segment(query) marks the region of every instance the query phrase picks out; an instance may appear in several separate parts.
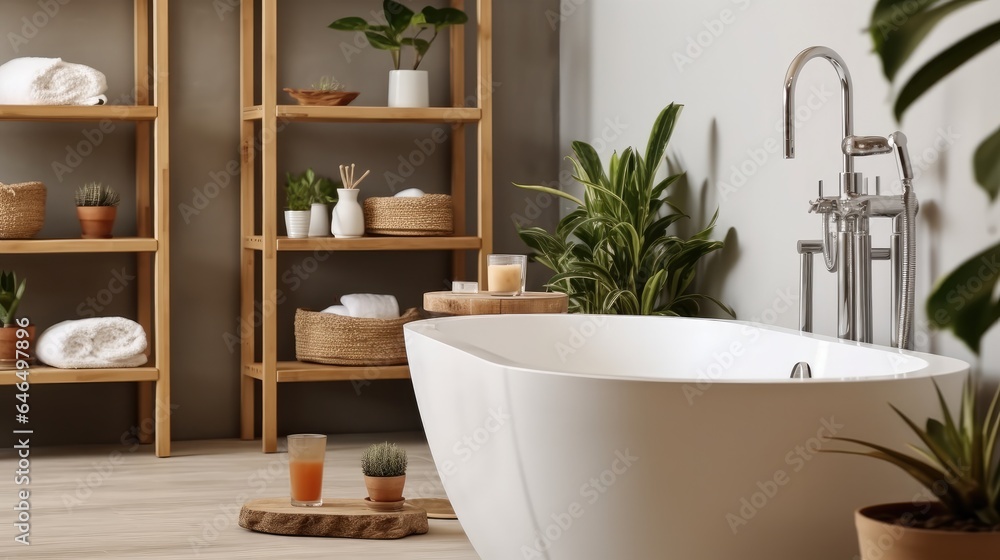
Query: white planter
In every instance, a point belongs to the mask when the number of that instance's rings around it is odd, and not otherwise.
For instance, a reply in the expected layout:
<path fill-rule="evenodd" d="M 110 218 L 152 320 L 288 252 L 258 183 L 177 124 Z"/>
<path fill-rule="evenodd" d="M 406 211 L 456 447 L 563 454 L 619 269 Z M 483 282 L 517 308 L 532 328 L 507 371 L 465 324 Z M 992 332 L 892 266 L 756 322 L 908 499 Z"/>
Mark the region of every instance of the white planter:
<path fill-rule="evenodd" d="M 311 207 L 311 214 L 308 231 L 308 237 L 325 237 L 330 235 L 330 215 L 328 206 L 323 203 L 313 203 Z"/>
<path fill-rule="evenodd" d="M 429 89 L 428 72 L 419 70 L 391 70 L 389 77 L 388 107 L 429 107 Z"/>
<path fill-rule="evenodd" d="M 363 209 L 358 201 L 359 189 L 338 189 L 339 200 L 333 211 L 331 231 L 336 238 L 350 238 L 363 237 L 365 230 Z"/>
<path fill-rule="evenodd" d="M 308 237 L 311 214 L 310 210 L 300 211 L 285 210 L 285 221 L 288 238 L 304 238 Z"/>

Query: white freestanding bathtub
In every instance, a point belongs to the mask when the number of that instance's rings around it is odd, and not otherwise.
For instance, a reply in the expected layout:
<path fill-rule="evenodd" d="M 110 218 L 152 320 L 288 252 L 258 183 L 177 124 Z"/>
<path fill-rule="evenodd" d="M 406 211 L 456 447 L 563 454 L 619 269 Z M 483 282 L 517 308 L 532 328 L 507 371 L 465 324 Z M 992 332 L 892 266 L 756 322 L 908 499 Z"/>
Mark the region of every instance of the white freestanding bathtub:
<path fill-rule="evenodd" d="M 653 317 L 561 315 L 512 315 L 445 318 L 409 323 L 404 330 L 414 386 L 428 441 L 444 486 L 463 527 L 478 553 L 486 560 L 544 559 L 551 560 L 852 560 L 857 551 L 852 512 L 862 505 L 913 499 L 921 489 L 889 465 L 871 459 L 818 453 L 832 435 L 860 438 L 900 448 L 915 439 L 888 406 L 890 402 L 919 421 L 938 412 L 932 377 L 951 398 L 956 397 L 969 365 L 958 360 L 865 345 L 739 322 Z M 813 379 L 788 379 L 794 363 L 809 362 Z"/>

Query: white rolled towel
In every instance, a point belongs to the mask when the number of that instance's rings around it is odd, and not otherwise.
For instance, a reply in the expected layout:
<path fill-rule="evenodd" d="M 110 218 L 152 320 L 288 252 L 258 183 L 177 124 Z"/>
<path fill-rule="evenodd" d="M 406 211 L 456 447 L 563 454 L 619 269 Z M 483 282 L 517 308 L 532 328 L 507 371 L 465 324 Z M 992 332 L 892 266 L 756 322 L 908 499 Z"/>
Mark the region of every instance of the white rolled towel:
<path fill-rule="evenodd" d="M 144 330 L 137 322 L 121 317 L 109 317 L 64 321 L 46 329 L 39 338 L 36 344 L 36 355 L 40 361 L 53 367 L 75 369 L 100 368 L 137 367 L 145 364 L 147 360 L 145 353 L 147 342 Z"/>
<path fill-rule="evenodd" d="M 328 313 L 340 315 L 345 316 L 350 316 L 350 313 L 347 307 L 343 305 L 335 305 L 327 308 L 322 311 L 324 313 Z"/>
<path fill-rule="evenodd" d="M 341 304 L 346 307 L 350 316 L 360 318 L 396 319 L 400 317 L 399 305 L 395 296 L 389 295 L 365 294 L 349 294 L 341 297 Z"/>
<path fill-rule="evenodd" d="M 394 195 L 395 197 L 402 198 L 416 198 L 421 197 L 425 195 L 424 191 L 418 188 L 408 188 Z"/>
<path fill-rule="evenodd" d="M 0 66 L 0 104 L 21 105 L 100 105 L 107 102 L 107 84 L 105 75 L 99 71 L 84 65 L 64 62 L 61 58 L 44 58 L 26 57 L 13 59 Z"/>

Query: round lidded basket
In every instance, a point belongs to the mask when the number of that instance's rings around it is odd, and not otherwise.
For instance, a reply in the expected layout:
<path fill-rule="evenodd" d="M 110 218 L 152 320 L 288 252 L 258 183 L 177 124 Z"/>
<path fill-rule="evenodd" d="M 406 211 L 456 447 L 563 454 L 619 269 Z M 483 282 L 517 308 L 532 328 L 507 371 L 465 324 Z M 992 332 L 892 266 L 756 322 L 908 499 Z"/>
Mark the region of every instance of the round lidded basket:
<path fill-rule="evenodd" d="M 419 310 L 412 308 L 396 319 L 380 319 L 358 318 L 301 309 L 297 309 L 294 323 L 296 356 L 299 361 L 333 365 L 356 366 L 377 366 L 400 365 L 407 363 L 404 339 L 403 325 L 420 318 Z"/>
<path fill-rule="evenodd" d="M 46 186 L 40 182 L 28 182 L 10 185 L 0 183 L 0 239 L 29 239 L 37 235 L 44 225 L 46 198 Z"/>
<path fill-rule="evenodd" d="M 451 236 L 454 229 L 454 219 L 451 195 L 437 194 L 428 194 L 418 197 L 371 197 L 365 200 L 364 209 L 366 233 L 379 235 L 410 236 Z"/>

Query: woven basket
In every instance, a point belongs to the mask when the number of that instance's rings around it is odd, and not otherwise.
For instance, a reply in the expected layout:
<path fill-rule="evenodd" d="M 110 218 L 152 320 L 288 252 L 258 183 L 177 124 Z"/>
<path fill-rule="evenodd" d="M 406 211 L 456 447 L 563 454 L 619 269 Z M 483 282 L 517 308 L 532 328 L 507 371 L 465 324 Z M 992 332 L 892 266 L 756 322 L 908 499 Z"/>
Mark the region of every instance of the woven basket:
<path fill-rule="evenodd" d="M 303 90 L 288 88 L 283 89 L 301 105 L 310 106 L 342 106 L 347 105 L 359 96 L 360 92 L 331 91 L 313 90 Z"/>
<path fill-rule="evenodd" d="M 372 319 L 348 317 L 330 313 L 315 312 L 303 309 L 297 309 L 294 325 L 296 356 L 299 361 L 310 362 L 332 365 L 359 366 L 375 366 L 398 365 L 407 363 L 402 325 L 420 318 L 418 310 L 413 307 L 398 319 Z"/>
<path fill-rule="evenodd" d="M 41 182 L 29 182 L 20 184 L 8 185 L 0 183 L 0 239 L 26 239 L 34 237 L 42 229 L 44 222 L 46 199 L 46 187 Z"/>
<path fill-rule="evenodd" d="M 430 194 L 419 197 L 373 197 L 366 199 L 364 204 L 365 230 L 371 234 L 401 236 L 447 236 L 453 234 L 453 212 L 451 195 Z"/>

